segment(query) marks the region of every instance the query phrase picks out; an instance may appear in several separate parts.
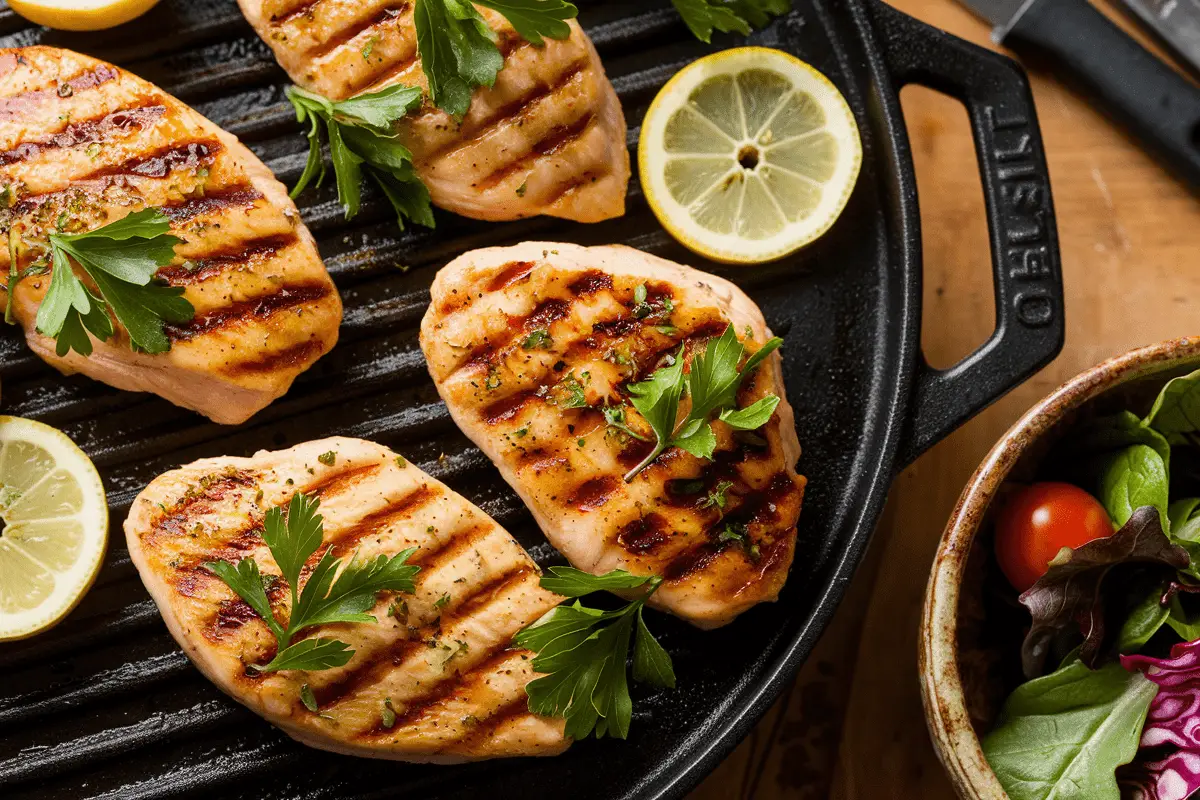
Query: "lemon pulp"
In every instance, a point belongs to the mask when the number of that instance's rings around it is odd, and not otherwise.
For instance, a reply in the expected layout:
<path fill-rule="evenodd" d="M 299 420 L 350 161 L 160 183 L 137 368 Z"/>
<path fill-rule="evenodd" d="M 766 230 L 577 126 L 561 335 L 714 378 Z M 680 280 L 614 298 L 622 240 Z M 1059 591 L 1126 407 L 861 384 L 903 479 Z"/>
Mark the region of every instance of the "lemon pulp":
<path fill-rule="evenodd" d="M 102 561 L 107 535 L 107 507 L 100 478 L 91 462 L 62 432 L 30 420 L 0 416 L 0 640 L 22 638 L 49 627 L 68 613 L 89 588 Z"/>

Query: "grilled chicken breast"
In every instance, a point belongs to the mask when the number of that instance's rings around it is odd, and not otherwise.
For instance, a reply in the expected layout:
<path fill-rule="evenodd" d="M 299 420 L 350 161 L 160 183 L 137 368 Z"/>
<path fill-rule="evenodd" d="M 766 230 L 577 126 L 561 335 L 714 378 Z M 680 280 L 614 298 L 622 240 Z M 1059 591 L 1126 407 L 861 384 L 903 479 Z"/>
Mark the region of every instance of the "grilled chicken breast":
<path fill-rule="evenodd" d="M 800 450 L 782 380 L 780 357 L 774 353 L 743 384 L 738 400 L 741 408 L 772 392 L 782 398 L 771 421 L 753 435 L 736 434 L 723 423 L 713 422 L 718 444 L 713 462 L 671 447 L 627 484 L 623 476 L 652 452 L 654 433 L 629 403 L 623 387 L 646 378 L 684 346 L 686 360 L 732 324 L 751 352 L 771 336 L 759 309 L 736 286 L 722 279 L 625 247 L 587 247 L 550 243 L 525 243 L 515 247 L 483 249 L 465 254 L 441 270 L 432 286 L 432 302 L 422 324 L 421 343 L 436 385 L 457 424 L 492 460 L 529 507 L 548 538 L 578 568 L 599 574 L 617 568 L 666 578 L 651 602 L 704 628 L 721 626 L 754 604 L 777 597 L 790 568 L 805 480 L 794 471 Z M 623 407 L 627 427 L 650 441 L 641 441 L 607 424 L 604 406 Z M 708 497 L 722 494 L 725 508 Z"/>
<path fill-rule="evenodd" d="M 173 635 L 204 674 L 227 693 L 307 745 L 342 753 L 414 761 L 451 762 L 505 756 L 558 754 L 568 746 L 562 722 L 529 713 L 524 685 L 534 677 L 529 652 L 508 647 L 513 635 L 563 600 L 539 587 L 539 568 L 505 530 L 466 500 L 382 446 L 356 439 L 334 438 L 249 457 L 200 460 L 155 479 L 135 501 L 124 527 L 131 556 Z M 296 491 L 320 497 L 325 542 L 338 557 L 393 555 L 411 546 L 418 549 L 409 562 L 420 565 L 414 596 L 383 592 L 372 612 L 379 624 L 339 624 L 314 627 L 300 636 L 329 635 L 349 644 L 356 651 L 346 667 L 315 672 L 283 671 L 260 676 L 247 671 L 246 663 L 264 663 L 276 653 L 276 642 L 263 621 L 224 583 L 201 565 L 206 561 L 255 558 L 264 574 L 280 574 L 261 536 L 265 510 L 288 503 Z M 269 594 L 279 618 L 286 619 L 290 593 L 280 580 Z M 320 713 L 309 712 L 299 697 L 303 684 L 311 686 Z M 388 699 L 396 718 L 390 727 L 382 720 Z"/>
<path fill-rule="evenodd" d="M 623 215 L 630 167 L 623 110 L 592 43 L 573 20 L 571 37 L 561 41 L 547 39 L 543 48 L 527 43 L 496 11 L 478 9 L 497 32 L 505 63 L 493 87 L 477 89 L 469 112 L 460 122 L 428 103 L 400 124 L 400 133 L 436 205 L 464 216 L 487 220 L 511 220 L 542 214 L 590 223 Z M 336 100 L 398 84 L 427 87 L 418 55 L 412 3 L 393 0 L 238 0 L 243 12 L 293 80 L 306 89 Z"/>
<path fill-rule="evenodd" d="M 122 328 L 106 343 L 95 341 L 92 355 L 56 356 L 54 342 L 35 331 L 35 316 L 50 282 L 50 274 L 25 278 L 15 292 L 15 310 L 32 350 L 64 373 L 78 372 L 126 390 L 153 392 L 222 423 L 240 423 L 287 391 L 293 380 L 335 344 L 342 311 L 339 296 L 293 203 L 265 166 L 233 137 L 160 89 L 118 68 L 73 52 L 45 46 L 0 50 L 0 193 L 7 206 L 0 269 L 9 273 L 8 230 L 16 231 L 22 270 L 45 252 L 46 234 L 60 228 L 70 232 L 91 230 L 147 207 L 159 207 L 172 219 L 172 233 L 181 238 L 176 261 L 157 274 L 170 285 L 183 286 L 197 313 L 191 322 L 166 328 L 173 347 L 165 354 L 134 353 Z"/>

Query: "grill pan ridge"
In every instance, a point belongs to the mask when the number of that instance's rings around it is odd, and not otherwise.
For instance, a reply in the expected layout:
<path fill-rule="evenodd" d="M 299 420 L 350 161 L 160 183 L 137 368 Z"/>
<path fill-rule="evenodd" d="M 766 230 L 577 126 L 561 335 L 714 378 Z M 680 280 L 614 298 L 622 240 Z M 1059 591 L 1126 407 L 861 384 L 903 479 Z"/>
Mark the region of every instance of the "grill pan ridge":
<path fill-rule="evenodd" d="M 1061 287 L 1044 159 L 1025 80 L 1002 59 L 919 25 L 868 0 L 795 0 L 795 11 L 750 38 L 750 43 L 791 50 L 836 82 L 855 111 L 865 145 L 862 176 L 843 218 L 819 242 L 781 263 L 750 269 L 721 268 L 689 254 L 669 239 L 648 209 L 634 174 L 626 217 L 590 226 L 540 218 L 496 225 L 438 213 L 438 230 L 398 230 L 385 200 L 368 188 L 360 216 L 346 223 L 331 182 L 297 202 L 344 300 L 345 316 L 338 347 L 297 380 L 291 392 L 239 427 L 218 426 L 153 396 L 123 393 L 82 377 L 62 377 L 29 352 L 17 328 L 0 329 L 2 413 L 39 419 L 61 428 L 93 458 L 105 481 L 113 519 L 106 564 L 86 600 L 59 627 L 25 642 L 0 645 L 0 796 L 12 800 L 63 798 L 290 800 L 501 796 L 601 798 L 676 797 L 687 791 L 732 748 L 775 697 L 817 640 L 862 553 L 901 453 L 909 459 L 1053 357 L 1062 343 Z M 564 756 L 439 767 L 350 758 L 307 749 L 223 695 L 193 668 L 167 631 L 130 562 L 119 528 L 133 498 L 155 475 L 200 457 L 252 454 L 334 434 L 367 438 L 387 445 L 466 496 L 512 532 L 542 566 L 563 562 L 488 460 L 454 427 L 426 372 L 416 335 L 435 270 L 467 249 L 532 239 L 625 244 L 729 277 L 751 295 L 784 345 L 785 375 L 804 453 L 799 469 L 810 478 L 791 578 L 779 602 L 757 608 L 726 628 L 704 633 L 657 613 L 651 623 L 676 663 L 678 691 L 650 691 L 633 684 L 634 718 L 629 741 L 579 741 Z M 1038 324 L 998 326 L 996 347 L 963 364 L 988 371 L 995 387 L 931 409 L 920 392 L 953 390 L 960 375 L 930 371 L 919 355 L 920 249 L 915 189 L 896 93 L 898 63 L 918 82 L 927 82 L 966 101 L 977 118 L 988 101 L 1028 115 L 1035 176 L 1046 187 L 1040 216 L 1051 277 L 1042 286 L 1054 314 Z M 53 44 L 112 61 L 172 93 L 242 139 L 287 185 L 296 182 L 307 150 L 283 91 L 287 79 L 230 0 L 164 0 L 150 15 L 113 31 L 85 36 L 36 29 L 0 5 L 0 47 Z M 674 72 L 700 55 L 738 43 L 726 36 L 710 47 L 694 40 L 666 0 L 575 0 L 631 122 L 628 145 L 636 149 L 638 125 L 655 93 Z M 989 202 L 996 260 L 1018 213 Z M 938 61 L 926 75 L 896 43 L 900 36 L 930 45 L 914 58 Z M 998 318 L 1006 321 L 1011 275 L 997 266 Z"/>

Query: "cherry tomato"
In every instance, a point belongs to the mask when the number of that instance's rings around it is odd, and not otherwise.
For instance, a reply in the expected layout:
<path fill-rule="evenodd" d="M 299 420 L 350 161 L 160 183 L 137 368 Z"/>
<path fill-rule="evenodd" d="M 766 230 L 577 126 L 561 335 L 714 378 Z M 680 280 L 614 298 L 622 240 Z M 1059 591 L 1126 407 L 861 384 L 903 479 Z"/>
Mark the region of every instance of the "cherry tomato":
<path fill-rule="evenodd" d="M 996 555 L 1001 568 L 1011 584 L 1021 593 L 1029 588 L 1047 571 L 1049 563 L 1063 547 L 1075 548 L 1090 541 L 1112 535 L 1115 531 L 1103 506 L 1087 492 L 1071 484 L 1052 482 L 1043 482 L 1030 485 L 1015 493 L 999 511 L 996 528 Z"/>

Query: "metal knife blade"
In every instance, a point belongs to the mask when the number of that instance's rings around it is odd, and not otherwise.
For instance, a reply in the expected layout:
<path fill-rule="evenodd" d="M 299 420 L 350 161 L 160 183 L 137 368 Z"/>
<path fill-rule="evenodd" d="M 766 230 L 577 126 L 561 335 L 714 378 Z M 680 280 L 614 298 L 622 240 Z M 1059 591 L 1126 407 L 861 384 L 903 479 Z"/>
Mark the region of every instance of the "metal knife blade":
<path fill-rule="evenodd" d="M 1156 34 L 1192 69 L 1200 72 L 1200 0 L 1123 0 L 1133 14 Z"/>
<path fill-rule="evenodd" d="M 993 40 L 999 42 L 1003 39 L 1008 30 L 1018 22 L 1022 16 L 1036 0 L 960 0 L 961 3 L 970 9 L 976 14 L 994 25 Z"/>

